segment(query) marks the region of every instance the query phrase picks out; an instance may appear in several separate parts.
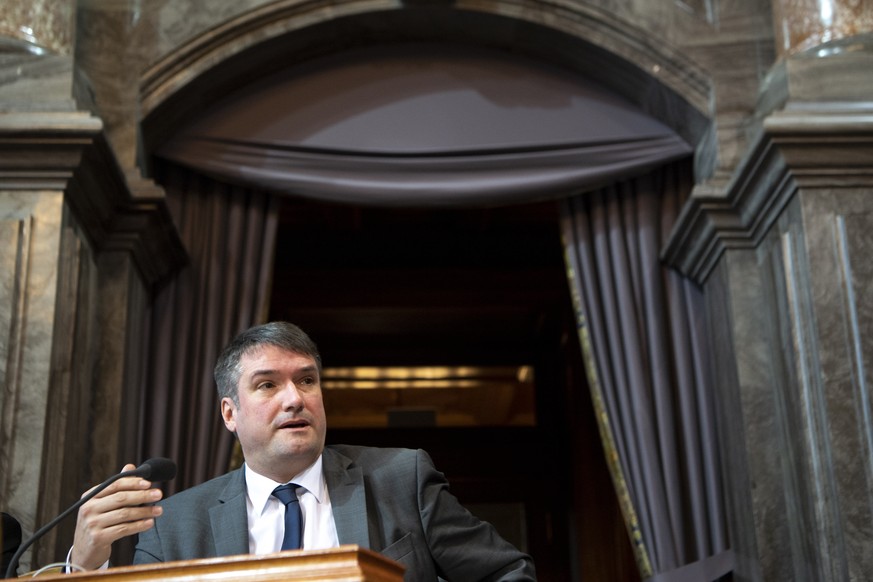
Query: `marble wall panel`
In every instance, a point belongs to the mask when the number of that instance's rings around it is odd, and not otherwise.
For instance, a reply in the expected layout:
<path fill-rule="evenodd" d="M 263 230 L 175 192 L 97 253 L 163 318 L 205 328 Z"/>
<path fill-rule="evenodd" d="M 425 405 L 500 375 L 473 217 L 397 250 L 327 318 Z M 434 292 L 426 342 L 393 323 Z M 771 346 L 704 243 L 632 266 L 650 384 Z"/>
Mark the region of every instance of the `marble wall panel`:
<path fill-rule="evenodd" d="M 833 452 L 832 470 L 822 476 L 830 482 L 829 496 L 825 501 L 836 505 L 835 543 L 838 551 L 831 552 L 839 573 L 849 580 L 864 580 L 873 569 L 873 435 L 871 395 L 871 369 L 873 354 L 870 333 L 873 322 L 873 305 L 868 292 L 873 279 L 870 257 L 873 249 L 873 202 L 864 190 L 840 189 L 807 192 L 804 197 L 804 219 L 808 239 L 806 243 L 813 277 L 810 288 L 815 310 L 814 317 L 823 390 L 821 408 L 826 417 L 826 436 Z"/>
<path fill-rule="evenodd" d="M 136 434 L 125 422 L 121 413 L 125 400 L 124 393 L 134 393 L 139 386 L 129 384 L 125 375 L 130 359 L 128 355 L 129 321 L 137 312 L 130 307 L 144 307 L 144 305 L 130 305 L 132 295 L 144 287 L 128 254 L 123 252 L 103 252 L 98 257 L 99 278 L 97 292 L 100 299 L 95 321 L 98 331 L 99 343 L 96 347 L 95 378 L 95 400 L 94 411 L 98 422 L 93 423 L 93 455 L 90 461 L 94 474 L 111 474 L 119 469 L 122 464 L 133 460 L 119 458 L 118 446 L 107 446 L 106 443 L 117 444 L 135 442 Z"/>
<path fill-rule="evenodd" d="M 91 432 L 95 357 L 90 339 L 95 331 L 91 321 L 99 303 L 96 294 L 89 291 L 95 286 L 94 253 L 86 238 L 76 225 L 69 208 L 65 203 L 58 263 L 58 288 L 52 356 L 52 373 L 46 410 L 47 426 L 52 427 L 45 435 L 46 444 L 41 486 L 40 523 L 47 523 L 76 501 L 79 495 L 97 480 L 83 476 L 92 456 L 89 436 Z M 33 565 L 40 566 L 64 560 L 74 533 L 75 519 L 66 519 L 49 532 L 33 546 Z"/>
<path fill-rule="evenodd" d="M 142 373 L 143 316 L 148 312 L 149 292 L 128 251 L 94 252 L 59 192 L 52 200 L 59 214 L 55 251 L 31 256 L 31 251 L 41 250 L 32 238 L 43 235 L 44 221 L 44 203 L 35 204 L 33 192 L 0 192 L 0 212 L 6 210 L 12 218 L 0 221 L 0 237 L 11 244 L 4 246 L 0 257 L 3 261 L 0 322 L 8 327 L 0 337 L 5 379 L 1 399 L 3 419 L 0 441 L 0 504 L 23 521 L 26 536 L 74 503 L 87 488 L 119 470 L 124 461 L 134 461 L 138 426 L 124 419 L 137 418 L 139 402 L 137 391 Z M 64 559 L 74 534 L 75 519 L 66 520 L 47 533 L 27 554 L 21 565 L 23 569 L 39 567 Z M 35 282 L 31 272 L 53 269 L 54 281 L 41 286 L 54 289 L 51 306 L 28 290 Z M 28 370 L 20 371 L 32 358 L 40 361 L 45 376 L 37 378 Z M 29 340 L 33 328 L 38 328 L 44 341 L 38 344 Z M 35 315 L 29 312 L 33 308 L 41 310 Z M 18 311 L 8 309 L 18 304 Z"/>
<path fill-rule="evenodd" d="M 15 394 L 10 391 L 7 396 L 7 389 L 11 387 L 7 379 L 7 369 L 10 358 L 9 349 L 9 341 L 13 312 L 12 307 L 15 303 L 17 296 L 17 281 L 18 275 L 16 266 L 19 246 L 19 223 L 6 220 L 0 223 L 0 305 L 9 306 L 5 309 L 0 309 L 0 352 L 4 357 L 0 358 L 0 378 L 4 379 L 0 393 L 0 411 L 4 412 L 2 425 L 6 425 L 6 412 L 14 407 L 14 399 Z M 0 456 L 4 449 L 0 448 Z M 13 364 L 16 359 L 12 356 Z M 9 408 L 5 405 L 9 401 Z"/>
<path fill-rule="evenodd" d="M 815 303 L 810 291 L 812 274 L 804 244 L 807 236 L 800 215 L 800 202 L 795 197 L 778 221 L 778 243 L 771 246 L 771 264 L 775 283 L 770 299 L 775 316 L 772 327 L 773 332 L 770 353 L 774 365 L 773 376 L 774 395 L 782 405 L 783 414 L 780 419 L 783 437 L 782 448 L 787 452 L 781 476 L 785 497 L 790 510 L 786 518 L 790 525 L 792 557 L 795 579 L 824 580 L 842 580 L 845 553 L 839 525 L 839 509 L 837 505 L 833 478 L 835 446 L 829 437 L 829 422 L 825 405 L 826 387 L 821 374 L 820 347 L 814 319 Z"/>
<path fill-rule="evenodd" d="M 32 534 L 38 521 L 37 512 L 41 502 L 39 489 L 32 484 L 40 483 L 46 425 L 46 411 L 49 394 L 57 277 L 57 257 L 59 252 L 63 194 L 59 192 L 0 192 L 0 231 L 4 240 L 2 292 L 6 301 L 0 304 L 4 329 L 0 330 L 0 356 L 4 362 L 2 428 L 0 436 L 0 497 L 4 510 L 16 516 L 21 523 L 25 536 Z M 29 556 L 21 562 L 25 568 L 29 566 Z"/>
<path fill-rule="evenodd" d="M 740 255 L 734 253 L 728 269 L 728 261 L 722 261 L 713 271 L 707 280 L 705 288 L 708 324 L 710 331 L 710 348 L 716 356 L 713 361 L 718 417 L 718 432 L 721 449 L 722 468 L 725 481 L 725 504 L 730 546 L 736 557 L 736 567 L 732 578 L 737 582 L 757 582 L 763 580 L 762 566 L 758 558 L 758 546 L 753 508 L 748 491 L 752 490 L 749 460 L 746 454 L 750 436 L 755 433 L 745 427 L 735 348 L 736 344 L 733 323 L 733 309 L 738 308 L 745 313 L 750 307 L 746 302 L 755 295 L 731 294 L 729 284 L 731 272 L 755 273 L 756 268 L 753 253 L 747 252 Z"/>
<path fill-rule="evenodd" d="M 720 328 L 729 330 L 735 352 L 736 378 L 730 378 L 730 361 L 718 364 L 722 411 L 726 430 L 722 431 L 725 455 L 734 467 L 726 471 L 731 512 L 731 540 L 737 555 L 737 579 L 754 580 L 757 557 L 764 580 L 865 581 L 873 567 L 873 410 L 869 388 L 873 345 L 869 339 L 873 304 L 868 296 L 873 270 L 869 257 L 873 246 L 873 207 L 863 173 L 852 179 L 833 179 L 839 187 L 800 187 L 754 252 L 729 249 L 707 285 L 707 294 L 712 305 L 727 286 L 729 314 Z M 744 491 L 748 491 L 753 520 L 742 520 Z M 834 152 L 821 150 L 818 160 Z M 748 469 L 748 484 L 740 471 Z"/>
<path fill-rule="evenodd" d="M 844 434 L 835 434 L 836 448 L 838 452 L 838 478 L 844 512 L 850 580 L 862 580 L 873 571 L 873 393 L 873 294 L 873 260 L 873 210 L 839 217 L 835 226 L 838 234 L 841 268 L 843 272 L 847 341 L 847 361 L 851 371 L 847 384 L 852 397 L 844 393 L 842 405 L 835 413 L 842 419 L 852 419 L 843 426 Z"/>
<path fill-rule="evenodd" d="M 741 416 L 730 419 L 737 434 L 724 445 L 744 452 L 748 470 L 748 482 L 732 482 L 731 493 L 741 499 L 748 494 L 754 517 L 754 531 L 736 532 L 740 537 L 750 538 L 737 543 L 740 549 L 748 551 L 754 548 L 758 553 L 752 556 L 740 555 L 739 560 L 746 560 L 750 575 L 760 574 L 760 580 L 795 580 L 792 564 L 783 557 L 791 554 L 791 526 L 786 517 L 791 511 L 783 491 L 782 471 L 786 458 L 785 437 L 779 419 L 784 416 L 781 402 L 773 397 L 773 362 L 770 347 L 771 338 L 768 332 L 773 315 L 767 298 L 772 282 L 761 269 L 760 260 L 753 251 L 729 251 L 726 256 L 733 345 L 735 356 L 733 363 L 736 367 L 736 386 Z"/>

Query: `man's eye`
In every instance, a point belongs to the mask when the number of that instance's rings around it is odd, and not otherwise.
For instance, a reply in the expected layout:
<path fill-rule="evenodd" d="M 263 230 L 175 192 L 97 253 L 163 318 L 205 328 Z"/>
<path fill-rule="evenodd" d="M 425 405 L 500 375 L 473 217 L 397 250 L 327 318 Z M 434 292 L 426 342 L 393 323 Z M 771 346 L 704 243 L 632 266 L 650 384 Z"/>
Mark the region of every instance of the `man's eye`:
<path fill-rule="evenodd" d="M 316 382 L 314 378 L 312 377 L 306 377 L 305 379 L 304 377 L 300 383 L 304 385 L 314 385 Z"/>
<path fill-rule="evenodd" d="M 275 385 L 271 382 L 262 382 L 255 387 L 260 390 L 263 389 L 270 389 L 274 387 Z"/>

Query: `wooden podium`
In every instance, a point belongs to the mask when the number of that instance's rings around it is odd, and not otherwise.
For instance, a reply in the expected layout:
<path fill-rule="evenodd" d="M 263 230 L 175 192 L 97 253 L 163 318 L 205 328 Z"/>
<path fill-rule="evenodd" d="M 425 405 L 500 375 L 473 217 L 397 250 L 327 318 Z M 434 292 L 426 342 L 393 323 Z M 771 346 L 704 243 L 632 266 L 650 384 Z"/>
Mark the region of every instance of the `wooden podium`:
<path fill-rule="evenodd" d="M 113 582 L 157 580 L 171 582 L 214 581 L 229 582 L 308 581 L 377 582 L 402 582 L 404 567 L 389 558 L 354 545 L 345 545 L 337 548 L 322 550 L 292 550 L 266 555 L 245 555 L 119 567 L 96 571 L 62 574 L 40 575 L 39 580 Z"/>

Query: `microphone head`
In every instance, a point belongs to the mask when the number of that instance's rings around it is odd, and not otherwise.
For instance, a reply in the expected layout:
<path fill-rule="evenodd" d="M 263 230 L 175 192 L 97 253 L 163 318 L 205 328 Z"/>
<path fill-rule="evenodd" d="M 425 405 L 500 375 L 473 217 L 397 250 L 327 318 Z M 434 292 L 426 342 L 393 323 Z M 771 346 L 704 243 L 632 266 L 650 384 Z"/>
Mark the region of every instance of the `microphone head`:
<path fill-rule="evenodd" d="M 175 478 L 177 468 L 175 462 L 169 459 L 161 457 L 156 457 L 148 460 L 143 463 L 136 469 L 136 473 L 140 476 L 151 481 L 166 481 Z"/>

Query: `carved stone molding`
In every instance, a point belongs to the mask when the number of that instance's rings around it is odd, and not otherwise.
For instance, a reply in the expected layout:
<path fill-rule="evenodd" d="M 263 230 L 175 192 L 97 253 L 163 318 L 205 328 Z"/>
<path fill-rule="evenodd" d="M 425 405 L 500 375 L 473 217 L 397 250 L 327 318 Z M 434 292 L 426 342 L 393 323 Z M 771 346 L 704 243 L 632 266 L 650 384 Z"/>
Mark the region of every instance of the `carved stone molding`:
<path fill-rule="evenodd" d="M 83 231 L 98 252 L 106 250 L 125 250 L 130 253 L 147 286 L 155 284 L 180 268 L 188 258 L 170 215 L 162 189 L 152 183 L 137 176 L 124 176 L 104 135 L 102 121 L 86 112 L 52 113 L 0 113 L 0 190 L 57 190 L 63 192 Z"/>
<path fill-rule="evenodd" d="M 662 254 L 664 260 L 700 284 L 705 281 L 725 250 L 733 248 L 755 248 L 798 189 L 813 188 L 873 187 L 873 109 L 869 105 L 865 108 L 814 106 L 791 108 L 774 113 L 764 120 L 762 132 L 731 181 L 722 192 L 704 185 L 698 186 L 684 209 Z"/>
<path fill-rule="evenodd" d="M 869 89 L 873 80 L 873 34 L 867 33 L 812 48 L 776 64 L 761 86 L 757 110 L 760 121 L 757 136 L 729 180 L 697 185 L 661 255 L 664 260 L 699 283 L 704 282 L 727 248 L 755 248 L 795 193 L 803 189 L 869 188 L 873 179 L 873 106 Z"/>

